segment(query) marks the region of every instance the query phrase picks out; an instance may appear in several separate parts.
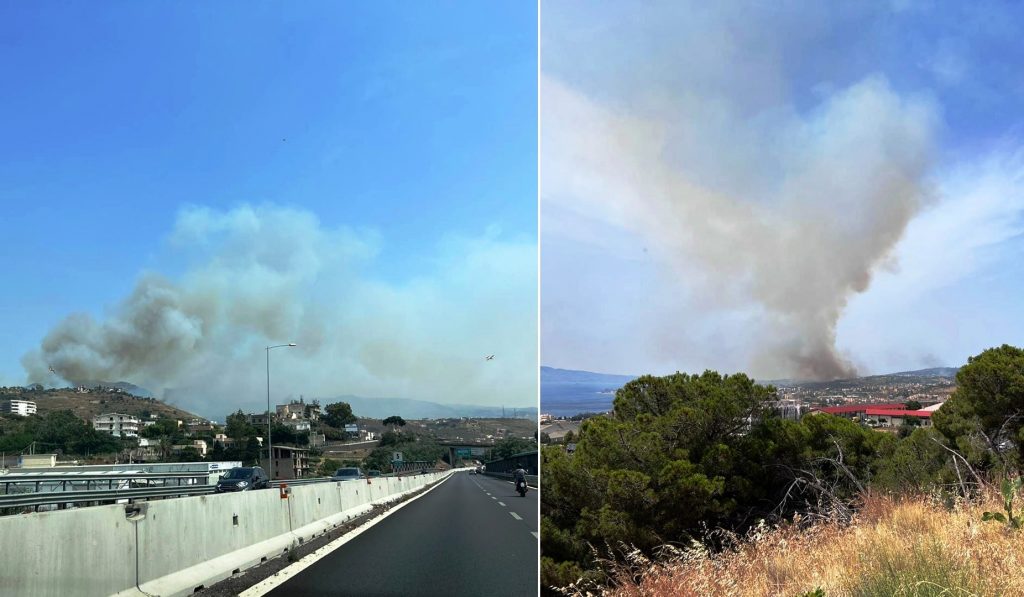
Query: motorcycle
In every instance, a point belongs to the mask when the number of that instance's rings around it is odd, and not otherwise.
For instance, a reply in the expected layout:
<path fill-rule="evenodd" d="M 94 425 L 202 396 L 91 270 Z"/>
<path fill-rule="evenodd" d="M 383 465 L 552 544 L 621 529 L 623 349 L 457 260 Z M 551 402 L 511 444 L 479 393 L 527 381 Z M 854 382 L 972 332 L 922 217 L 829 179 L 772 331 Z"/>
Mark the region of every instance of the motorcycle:
<path fill-rule="evenodd" d="M 527 484 L 525 480 L 518 480 L 516 483 L 516 490 L 520 495 L 521 497 L 525 497 L 527 490 Z"/>

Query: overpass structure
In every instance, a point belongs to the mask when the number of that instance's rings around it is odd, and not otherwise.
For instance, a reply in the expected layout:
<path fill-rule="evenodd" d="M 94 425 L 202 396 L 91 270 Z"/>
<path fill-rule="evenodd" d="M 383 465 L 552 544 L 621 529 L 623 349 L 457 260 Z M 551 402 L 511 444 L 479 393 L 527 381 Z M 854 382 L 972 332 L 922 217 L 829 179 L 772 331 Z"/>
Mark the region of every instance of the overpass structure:
<path fill-rule="evenodd" d="M 495 460 L 484 463 L 484 473 L 487 475 L 511 480 L 513 472 L 521 465 L 527 473 L 527 481 L 536 487 L 539 481 L 538 458 L 539 454 L 537 450 L 513 455 L 507 458 Z"/>
<path fill-rule="evenodd" d="M 483 461 L 489 452 L 494 447 L 495 441 L 487 441 L 465 442 L 445 441 L 439 442 L 439 445 L 445 448 L 448 454 L 448 461 L 453 467 L 459 459 L 467 461 L 476 460 Z"/>
<path fill-rule="evenodd" d="M 484 463 L 487 473 L 493 473 L 510 474 L 520 466 L 524 468 L 529 475 L 538 475 L 538 452 L 537 450 L 517 454 L 501 459 L 489 461 Z"/>

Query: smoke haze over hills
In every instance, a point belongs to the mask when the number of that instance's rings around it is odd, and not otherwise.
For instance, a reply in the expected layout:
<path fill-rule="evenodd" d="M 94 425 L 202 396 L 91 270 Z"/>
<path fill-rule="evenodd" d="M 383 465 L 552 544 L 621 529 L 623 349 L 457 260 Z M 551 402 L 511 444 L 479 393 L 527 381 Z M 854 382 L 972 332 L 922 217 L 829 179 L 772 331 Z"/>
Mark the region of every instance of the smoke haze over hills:
<path fill-rule="evenodd" d="M 475 238 L 448 238 L 437 247 L 433 269 L 400 281 L 374 270 L 374 257 L 386 239 L 374 231 L 324 228 L 311 212 L 284 207 L 244 205 L 224 212 L 194 206 L 181 211 L 170 237 L 170 246 L 189 261 L 184 273 L 173 278 L 154 272 L 142 272 L 133 291 L 99 320 L 85 314 L 72 314 L 55 326 L 23 360 L 29 382 L 66 386 L 59 380 L 122 379 L 150 389 L 160 398 L 172 387 L 174 402 L 213 419 L 237 408 L 264 409 L 266 397 L 265 346 L 295 341 L 298 347 L 274 350 L 271 356 L 271 391 L 274 401 L 285 395 L 329 396 L 341 392 L 482 405 L 529 404 L 536 393 L 536 240 L 506 239 L 493 229 Z M 483 356 L 494 352 L 498 357 L 485 363 Z"/>

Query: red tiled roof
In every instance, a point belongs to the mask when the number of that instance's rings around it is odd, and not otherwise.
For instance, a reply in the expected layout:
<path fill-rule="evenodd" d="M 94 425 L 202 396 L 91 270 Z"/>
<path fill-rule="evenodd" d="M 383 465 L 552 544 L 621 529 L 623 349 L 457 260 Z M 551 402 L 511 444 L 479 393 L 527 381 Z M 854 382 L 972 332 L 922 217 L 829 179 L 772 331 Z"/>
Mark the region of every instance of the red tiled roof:
<path fill-rule="evenodd" d="M 888 416 L 896 416 L 907 417 L 905 416 L 930 418 L 932 414 L 932 411 L 917 410 L 913 411 L 909 410 L 873 409 L 868 409 L 865 414 L 869 416 L 879 416 L 883 415 Z"/>
<path fill-rule="evenodd" d="M 816 408 L 815 410 L 835 415 L 840 414 L 847 414 L 864 412 L 870 409 L 875 410 L 896 410 L 905 409 L 905 404 L 901 403 L 885 403 L 881 404 L 866 404 L 845 406 L 825 407 Z"/>

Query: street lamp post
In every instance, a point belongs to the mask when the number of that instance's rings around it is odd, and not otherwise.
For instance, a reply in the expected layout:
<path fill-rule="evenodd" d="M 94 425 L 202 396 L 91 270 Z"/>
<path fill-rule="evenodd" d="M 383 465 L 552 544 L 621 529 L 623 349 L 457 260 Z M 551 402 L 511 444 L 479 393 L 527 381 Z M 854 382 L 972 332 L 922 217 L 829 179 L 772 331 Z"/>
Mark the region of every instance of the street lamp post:
<path fill-rule="evenodd" d="M 268 431 L 267 435 L 268 453 L 268 469 L 267 473 L 270 481 L 274 479 L 271 433 L 271 428 L 272 418 L 270 400 L 270 374 L 269 355 L 271 349 L 283 347 L 296 347 L 297 343 L 290 343 L 286 344 L 276 345 L 266 347 L 267 377 L 267 423 Z"/>

